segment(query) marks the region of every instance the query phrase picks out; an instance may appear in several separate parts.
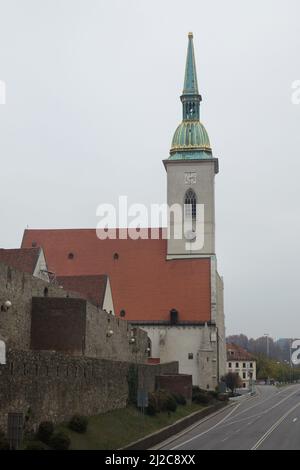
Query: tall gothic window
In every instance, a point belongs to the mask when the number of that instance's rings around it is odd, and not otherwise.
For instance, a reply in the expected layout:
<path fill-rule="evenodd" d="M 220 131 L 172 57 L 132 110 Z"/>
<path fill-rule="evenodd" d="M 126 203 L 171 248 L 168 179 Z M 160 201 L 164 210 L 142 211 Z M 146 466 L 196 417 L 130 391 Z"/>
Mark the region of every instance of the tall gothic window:
<path fill-rule="evenodd" d="M 188 189 L 185 195 L 185 202 L 184 200 L 185 208 L 185 216 L 194 220 L 196 220 L 196 207 L 197 201 L 195 192 L 191 189 Z"/>

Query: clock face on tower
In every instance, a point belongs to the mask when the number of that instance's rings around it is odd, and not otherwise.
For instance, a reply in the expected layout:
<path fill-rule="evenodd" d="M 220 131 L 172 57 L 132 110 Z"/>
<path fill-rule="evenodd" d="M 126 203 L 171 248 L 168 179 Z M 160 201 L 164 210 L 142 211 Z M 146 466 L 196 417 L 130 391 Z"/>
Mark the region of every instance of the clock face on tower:
<path fill-rule="evenodd" d="M 186 172 L 184 176 L 185 184 L 189 185 L 196 184 L 196 172 Z"/>

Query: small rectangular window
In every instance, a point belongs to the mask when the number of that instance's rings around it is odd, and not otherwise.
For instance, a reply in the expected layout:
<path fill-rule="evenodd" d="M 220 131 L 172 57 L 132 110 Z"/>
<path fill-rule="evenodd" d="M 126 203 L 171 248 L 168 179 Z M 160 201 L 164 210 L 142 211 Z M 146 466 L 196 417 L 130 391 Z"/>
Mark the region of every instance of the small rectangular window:
<path fill-rule="evenodd" d="M 193 353 L 188 353 L 188 358 L 189 360 L 193 359 Z"/>

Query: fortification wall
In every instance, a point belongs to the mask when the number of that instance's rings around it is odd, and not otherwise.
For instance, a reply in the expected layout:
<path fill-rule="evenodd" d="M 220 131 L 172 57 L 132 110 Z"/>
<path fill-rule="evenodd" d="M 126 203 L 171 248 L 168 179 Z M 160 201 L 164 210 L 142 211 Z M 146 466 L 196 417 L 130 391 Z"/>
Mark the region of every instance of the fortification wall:
<path fill-rule="evenodd" d="M 7 416 L 9 412 L 22 412 L 26 418 L 26 425 L 28 429 L 36 429 L 40 421 L 49 420 L 56 422 L 67 421 L 73 414 L 77 413 L 89 416 L 103 413 L 115 409 L 124 408 L 127 403 L 129 394 L 128 375 L 132 363 L 93 358 L 69 356 L 58 353 L 11 350 L 7 353 L 7 365 L 0 365 L 0 430 L 7 431 Z M 151 365 L 139 365 L 135 363 L 134 367 L 141 368 L 145 387 L 150 391 L 155 389 L 155 376 L 166 373 L 177 373 L 178 363 Z"/>
<path fill-rule="evenodd" d="M 133 330 L 128 322 L 102 310 L 91 304 L 78 294 L 66 291 L 58 286 L 53 285 L 0 263 L 0 307 L 8 300 L 13 304 L 7 311 L 0 311 L 0 334 L 5 340 L 8 348 L 25 351 L 29 349 L 59 351 L 68 354 L 107 359 L 116 361 L 145 362 L 147 354 L 147 333 L 139 329 L 134 330 L 134 342 L 131 342 Z M 111 336 L 107 333 L 112 330 Z"/>

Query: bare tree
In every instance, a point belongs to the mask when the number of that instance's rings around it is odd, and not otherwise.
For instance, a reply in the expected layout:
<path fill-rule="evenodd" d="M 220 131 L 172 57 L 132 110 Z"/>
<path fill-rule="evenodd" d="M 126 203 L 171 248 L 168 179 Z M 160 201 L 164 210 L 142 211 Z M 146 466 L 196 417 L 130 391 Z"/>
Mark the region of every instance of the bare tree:
<path fill-rule="evenodd" d="M 231 391 L 233 394 L 236 389 L 241 387 L 242 385 L 242 381 L 240 377 L 237 373 L 229 372 L 222 378 L 222 380 Z"/>

